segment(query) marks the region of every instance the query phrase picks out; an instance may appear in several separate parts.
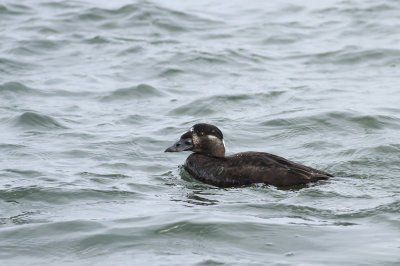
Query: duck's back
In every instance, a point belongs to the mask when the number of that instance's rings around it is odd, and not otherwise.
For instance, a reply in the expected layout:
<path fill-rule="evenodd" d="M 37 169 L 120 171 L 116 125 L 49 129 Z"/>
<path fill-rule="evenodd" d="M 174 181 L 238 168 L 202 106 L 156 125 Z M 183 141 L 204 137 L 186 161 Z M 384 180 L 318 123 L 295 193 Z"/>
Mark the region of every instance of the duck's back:
<path fill-rule="evenodd" d="M 236 154 L 223 158 L 211 157 L 204 155 L 195 153 L 190 155 L 185 162 L 185 169 L 195 178 L 205 183 L 221 187 L 226 187 L 246 185 L 254 183 L 263 183 L 278 186 L 287 186 L 303 184 L 331 177 L 328 173 L 295 163 L 281 157 L 271 154 L 259 152 L 246 152 Z"/>

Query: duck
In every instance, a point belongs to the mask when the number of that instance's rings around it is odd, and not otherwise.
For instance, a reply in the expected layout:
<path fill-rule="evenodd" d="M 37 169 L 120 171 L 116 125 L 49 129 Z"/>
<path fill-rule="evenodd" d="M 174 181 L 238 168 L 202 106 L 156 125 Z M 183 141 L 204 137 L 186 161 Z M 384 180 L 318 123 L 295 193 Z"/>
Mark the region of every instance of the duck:
<path fill-rule="evenodd" d="M 225 145 L 223 135 L 220 129 L 214 125 L 203 123 L 197 123 L 181 136 L 179 140 L 165 150 L 165 152 L 174 152 L 191 151 L 184 164 L 184 169 L 195 179 L 207 184 L 222 188 L 227 187 L 234 187 L 245 186 L 258 183 L 280 187 L 303 185 L 320 180 L 325 180 L 334 176 L 329 173 L 296 163 L 279 156 L 268 153 L 251 151 L 238 153 L 227 156 L 225 154 Z"/>

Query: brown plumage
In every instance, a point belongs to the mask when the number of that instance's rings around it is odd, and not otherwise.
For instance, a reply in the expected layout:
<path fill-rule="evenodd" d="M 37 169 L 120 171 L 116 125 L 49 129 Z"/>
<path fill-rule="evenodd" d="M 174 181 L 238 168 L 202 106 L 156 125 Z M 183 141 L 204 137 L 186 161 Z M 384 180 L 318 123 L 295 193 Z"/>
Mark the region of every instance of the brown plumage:
<path fill-rule="evenodd" d="M 168 152 L 174 152 L 186 150 L 195 151 L 187 159 L 184 166 L 187 172 L 195 178 L 205 183 L 221 187 L 229 187 L 247 185 L 254 183 L 262 183 L 277 186 L 291 186 L 304 184 L 322 179 L 326 179 L 333 176 L 325 172 L 293 162 L 281 157 L 272 154 L 260 152 L 244 152 L 225 157 L 225 147 L 223 143 L 223 136 L 221 131 L 213 125 L 205 124 L 196 124 L 191 130 L 181 136 L 181 139 L 165 151 Z"/>
<path fill-rule="evenodd" d="M 266 153 L 258 152 L 244 152 L 221 158 L 217 157 L 212 157 L 196 153 L 190 155 L 185 162 L 185 169 L 195 178 L 205 183 L 221 187 L 226 187 L 248 185 L 254 183 L 263 183 L 276 186 L 287 186 L 304 184 L 322 179 L 326 179 L 333 176 L 325 172 L 321 171 L 295 163 L 278 156 Z"/>

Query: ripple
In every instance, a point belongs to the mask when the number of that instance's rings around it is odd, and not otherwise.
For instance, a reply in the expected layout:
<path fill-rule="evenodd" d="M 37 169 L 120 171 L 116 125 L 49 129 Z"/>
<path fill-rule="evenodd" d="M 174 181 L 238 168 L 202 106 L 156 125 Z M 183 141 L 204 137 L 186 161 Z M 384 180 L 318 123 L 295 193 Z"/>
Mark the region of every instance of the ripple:
<path fill-rule="evenodd" d="M 308 56 L 307 64 L 319 64 L 350 65 L 373 62 L 375 63 L 380 62 L 378 63 L 390 64 L 396 60 L 400 57 L 400 50 L 396 49 L 380 49 L 362 50 L 358 48 L 352 47 L 348 47 L 335 51 L 327 52 L 309 55 Z"/>
<path fill-rule="evenodd" d="M 171 68 L 167 69 L 163 71 L 158 75 L 161 77 L 169 77 L 174 76 L 179 74 L 184 73 L 184 71 L 180 69 L 174 68 Z"/>
<path fill-rule="evenodd" d="M 124 88 L 118 89 L 110 94 L 101 98 L 102 101 L 126 100 L 139 99 L 164 96 L 164 93 L 163 93 L 159 90 L 149 85 L 145 84 L 139 84 L 139 85 L 127 88 Z"/>
<path fill-rule="evenodd" d="M 22 15 L 31 13 L 31 8 L 25 5 L 19 4 L 15 4 L 1 5 L 0 3 L 0 14 L 3 15 Z"/>
<path fill-rule="evenodd" d="M 119 52 L 118 56 L 122 56 L 123 57 L 127 56 L 131 54 L 136 54 L 141 52 L 145 49 L 141 46 L 137 45 L 130 47 L 120 52 Z"/>
<path fill-rule="evenodd" d="M 169 115 L 176 115 L 180 116 L 189 115 L 195 115 L 204 116 L 211 115 L 220 111 L 225 111 L 233 106 L 240 106 L 248 104 L 254 105 L 268 102 L 277 98 L 284 94 L 284 91 L 272 91 L 268 93 L 245 94 L 217 95 L 198 99 L 186 104 L 179 106 L 168 112 Z"/>
<path fill-rule="evenodd" d="M 4 171 L 12 173 L 17 175 L 18 176 L 23 176 L 31 178 L 39 177 L 44 175 L 43 173 L 33 170 L 29 170 L 11 169 L 4 169 Z"/>
<path fill-rule="evenodd" d="M 73 198 L 75 201 L 84 200 L 115 200 L 123 198 L 128 198 L 132 199 L 140 197 L 140 193 L 138 192 L 115 190 L 83 189 L 84 188 L 75 190 L 71 189 L 48 188 L 44 187 L 31 186 L 29 187 L 15 187 L 8 190 L 0 189 L 0 199 L 10 202 L 44 202 L 52 204 L 68 204 Z"/>
<path fill-rule="evenodd" d="M 38 39 L 36 40 L 28 40 L 20 41 L 19 43 L 20 47 L 24 47 L 27 49 L 36 51 L 45 52 L 54 51 L 59 49 L 64 45 L 68 44 L 68 41 L 62 40 L 63 41 L 55 40 Z M 29 31 L 36 30 L 38 30 L 36 28 L 32 29 L 31 27 L 24 28 Z"/>
<path fill-rule="evenodd" d="M 14 74 L 14 72 L 17 72 L 23 70 L 29 70 L 34 68 L 35 66 L 36 65 L 27 62 L 23 62 L 19 60 L 16 60 L 4 58 L 0 58 L 0 72 L 1 72 L 9 74 Z"/>
<path fill-rule="evenodd" d="M 279 127 L 285 127 L 287 128 L 295 126 L 309 127 L 315 129 L 319 128 L 324 130 L 328 130 L 328 128 L 335 130 L 339 127 L 343 130 L 355 131 L 359 129 L 370 130 L 381 130 L 389 128 L 400 129 L 400 119 L 395 117 L 380 115 L 365 115 L 352 112 L 343 112 L 333 111 L 310 115 L 292 114 L 292 117 L 284 118 L 268 119 L 270 120 L 260 123 L 264 126 Z"/>
<path fill-rule="evenodd" d="M 32 112 L 26 112 L 22 114 L 17 116 L 12 119 L 14 126 L 18 127 L 22 127 L 28 129 L 41 129 L 39 130 L 48 129 L 65 129 L 66 127 L 64 126 L 55 119 L 49 116 Z"/>
<path fill-rule="evenodd" d="M 84 42 L 90 44 L 101 44 L 110 43 L 110 41 L 104 37 L 100 36 L 96 36 L 92 38 L 90 38 L 85 40 Z"/>
<path fill-rule="evenodd" d="M 12 94 L 17 96 L 26 94 L 33 95 L 31 94 L 41 95 L 42 93 L 41 91 L 31 88 L 19 82 L 8 82 L 0 85 L 0 95 L 4 95 L 5 93 Z"/>

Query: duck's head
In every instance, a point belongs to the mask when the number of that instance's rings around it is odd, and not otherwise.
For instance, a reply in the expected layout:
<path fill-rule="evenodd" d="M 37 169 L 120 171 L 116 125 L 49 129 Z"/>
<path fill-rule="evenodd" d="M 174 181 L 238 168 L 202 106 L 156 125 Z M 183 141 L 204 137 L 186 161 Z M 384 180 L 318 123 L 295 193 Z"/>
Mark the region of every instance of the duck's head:
<path fill-rule="evenodd" d="M 208 124 L 203 123 L 199 123 L 194 125 L 190 130 L 182 135 L 179 140 L 170 147 L 165 150 L 165 152 L 170 152 L 191 151 L 209 156 L 218 157 L 225 157 L 225 147 L 223 139 L 223 134 L 216 126 Z"/>

